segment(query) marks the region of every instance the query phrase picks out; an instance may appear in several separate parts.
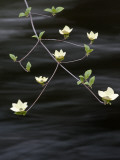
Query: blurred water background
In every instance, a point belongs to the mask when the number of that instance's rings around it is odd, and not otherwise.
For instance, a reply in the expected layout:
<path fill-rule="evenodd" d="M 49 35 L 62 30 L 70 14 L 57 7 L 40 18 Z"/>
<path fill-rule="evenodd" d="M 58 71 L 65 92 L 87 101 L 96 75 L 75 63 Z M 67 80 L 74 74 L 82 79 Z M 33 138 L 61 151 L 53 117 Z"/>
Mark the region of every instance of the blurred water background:
<path fill-rule="evenodd" d="M 10 110 L 11 104 L 19 99 L 31 105 L 42 89 L 40 85 L 35 82 L 34 76 L 44 75 L 50 77 L 55 68 L 56 64 L 41 46 L 39 45 L 27 59 L 23 61 L 24 66 L 28 60 L 32 63 L 32 69 L 30 73 L 27 73 L 22 70 L 19 65 L 12 62 L 9 57 L 9 53 L 13 53 L 20 58 L 24 56 L 36 43 L 35 39 L 30 38 L 33 34 L 29 18 L 18 18 L 19 13 L 25 10 L 25 5 L 23 0 L 9 0 L 0 2 L 0 78 L 0 135 L 0 160 L 74 160 L 120 160 L 120 102 L 119 98 L 115 101 L 114 101 L 112 106 L 106 106 L 99 104 L 93 96 L 82 86 L 77 86 L 75 80 L 66 73 L 63 69 L 59 68 L 55 76 L 40 99 L 26 117 L 19 117 L 14 115 Z M 45 30 L 46 31 L 45 38 L 54 38 L 63 39 L 59 32 L 57 31 L 67 25 L 74 29 L 68 41 L 83 45 L 89 43 L 86 33 L 91 31 L 99 32 L 99 38 L 95 42 L 93 46 L 95 50 L 89 57 L 81 62 L 78 62 L 70 64 L 64 64 L 64 66 L 77 76 L 84 73 L 88 69 L 92 69 L 93 73 L 96 77 L 96 81 L 92 90 L 97 94 L 97 90 L 106 90 L 107 86 L 114 88 L 115 92 L 119 94 L 120 92 L 120 34 L 120 5 L 119 1 L 89 0 L 29 0 L 28 2 L 34 12 L 46 14 L 43 10 L 52 6 L 63 6 L 65 10 L 53 18 L 34 16 L 34 22 L 38 33 Z M 76 59 L 82 57 L 84 54 L 84 48 L 75 47 L 61 42 L 44 42 L 53 54 L 55 49 L 62 49 L 67 52 L 65 59 L 66 61 Z"/>

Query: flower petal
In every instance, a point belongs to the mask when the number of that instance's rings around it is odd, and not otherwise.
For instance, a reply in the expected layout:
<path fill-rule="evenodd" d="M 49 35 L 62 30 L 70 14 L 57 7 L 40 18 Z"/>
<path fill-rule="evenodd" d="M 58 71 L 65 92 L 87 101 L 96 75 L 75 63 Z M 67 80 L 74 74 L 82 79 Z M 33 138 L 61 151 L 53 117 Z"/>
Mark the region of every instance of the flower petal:
<path fill-rule="evenodd" d="M 98 95 L 103 98 L 104 97 L 107 95 L 102 91 L 98 90 Z"/>

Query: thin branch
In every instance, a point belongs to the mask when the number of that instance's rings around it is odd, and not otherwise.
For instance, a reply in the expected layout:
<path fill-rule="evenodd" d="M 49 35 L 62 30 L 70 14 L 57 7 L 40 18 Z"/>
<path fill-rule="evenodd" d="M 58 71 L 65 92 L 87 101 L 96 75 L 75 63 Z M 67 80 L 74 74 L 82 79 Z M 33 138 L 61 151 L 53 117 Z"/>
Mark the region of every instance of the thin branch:
<path fill-rule="evenodd" d="M 67 43 L 78 47 L 84 47 L 84 46 L 76 44 L 77 43 L 70 42 L 63 39 L 64 40 L 54 39 L 43 39 L 41 40 L 50 41 L 55 41 Z"/>
<path fill-rule="evenodd" d="M 48 17 L 53 17 L 51 16 L 42 14 L 34 13 L 30 13 L 33 15 L 41 16 Z"/>
<path fill-rule="evenodd" d="M 18 62 L 23 69 L 24 71 L 28 72 L 21 63 L 22 62 Z"/>
<path fill-rule="evenodd" d="M 83 60 L 84 59 L 88 56 L 86 55 L 82 57 L 82 58 L 70 61 L 64 62 L 60 62 L 63 63 L 71 63 Z"/>
<path fill-rule="evenodd" d="M 41 96 L 50 82 L 54 76 L 58 68 L 59 64 L 58 63 L 52 75 L 48 81 L 45 85 L 43 89 L 37 98 L 33 103 L 26 111 L 28 112 L 35 104 Z"/>
<path fill-rule="evenodd" d="M 26 57 L 30 55 L 30 54 L 37 46 L 39 42 L 38 40 L 37 42 L 29 52 L 22 58 L 18 61 L 16 62 L 22 62 Z"/>
<path fill-rule="evenodd" d="M 31 23 L 33 30 L 33 31 L 38 38 L 38 36 L 36 30 L 34 26 L 32 17 L 31 12 L 29 14 L 31 22 Z M 27 1 L 28 0 L 24 0 L 25 3 L 27 8 L 29 8 Z M 38 39 L 39 41 L 39 38 Z"/>

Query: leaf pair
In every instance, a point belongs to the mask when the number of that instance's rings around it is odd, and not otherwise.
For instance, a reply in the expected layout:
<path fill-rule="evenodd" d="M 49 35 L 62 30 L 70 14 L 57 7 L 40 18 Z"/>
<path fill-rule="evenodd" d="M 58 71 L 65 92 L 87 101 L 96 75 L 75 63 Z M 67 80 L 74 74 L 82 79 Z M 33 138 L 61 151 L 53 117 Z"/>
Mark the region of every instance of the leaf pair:
<path fill-rule="evenodd" d="M 92 74 L 92 70 L 88 70 L 84 73 L 84 77 L 83 75 L 78 76 L 80 77 L 80 79 L 77 83 L 77 85 L 83 84 L 87 85 L 92 88 L 93 83 L 94 85 L 95 80 L 95 76 L 91 77 L 88 82 L 88 79 L 91 75 Z"/>
<path fill-rule="evenodd" d="M 88 56 L 89 56 L 92 51 L 93 53 L 93 49 L 90 49 L 90 47 L 88 45 L 84 44 L 85 49 L 87 57 Z"/>
<path fill-rule="evenodd" d="M 29 73 L 32 66 L 30 62 L 29 61 L 26 65 L 26 69 Z M 18 57 L 12 54 L 9 54 L 10 58 L 15 62 L 16 62 L 17 58 Z"/>
<path fill-rule="evenodd" d="M 29 12 L 30 13 L 32 8 L 30 7 L 26 9 L 26 11 L 19 14 L 19 17 L 28 17 L 29 16 Z"/>
<path fill-rule="evenodd" d="M 51 8 L 47 8 L 43 11 L 50 12 L 53 16 L 60 12 L 64 10 L 64 8 L 63 7 L 59 7 L 55 8 L 54 6 Z"/>
<path fill-rule="evenodd" d="M 39 37 L 36 35 L 31 36 L 34 38 L 40 39 L 38 40 L 41 40 L 43 35 L 45 32 L 46 31 L 42 31 L 41 33 L 40 31 Z"/>

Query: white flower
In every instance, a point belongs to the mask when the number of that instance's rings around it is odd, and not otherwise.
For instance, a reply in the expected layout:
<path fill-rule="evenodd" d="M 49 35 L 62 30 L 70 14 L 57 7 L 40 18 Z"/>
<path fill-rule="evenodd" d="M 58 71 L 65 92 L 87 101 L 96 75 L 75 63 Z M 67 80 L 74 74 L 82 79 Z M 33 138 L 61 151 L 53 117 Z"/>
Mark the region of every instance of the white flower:
<path fill-rule="evenodd" d="M 114 94 L 114 90 L 112 88 L 108 87 L 106 91 L 100 91 L 99 89 L 98 94 L 101 98 L 102 97 L 103 100 L 111 101 L 116 99 L 119 95 L 118 94 Z"/>
<path fill-rule="evenodd" d="M 89 33 L 87 33 L 87 37 L 92 41 L 98 38 L 98 31 L 97 33 L 93 33 L 92 31 Z"/>
<path fill-rule="evenodd" d="M 59 30 L 59 33 L 63 35 L 67 35 L 71 33 L 70 32 L 74 29 L 73 28 L 71 29 L 67 26 L 66 26 L 62 29 L 64 30 Z"/>
<path fill-rule="evenodd" d="M 24 103 L 20 100 L 19 99 L 17 103 L 12 103 L 12 108 L 10 108 L 12 111 L 17 112 L 26 111 L 24 110 L 28 107 L 27 102 L 24 102 Z"/>
<path fill-rule="evenodd" d="M 66 55 L 66 52 L 63 52 L 62 48 L 60 51 L 60 52 L 56 50 L 55 49 L 55 53 L 53 54 L 57 60 L 63 60 L 65 55 Z"/>
<path fill-rule="evenodd" d="M 35 77 L 36 81 L 41 84 L 44 84 L 48 79 L 48 78 L 40 76 L 41 77 Z"/>

